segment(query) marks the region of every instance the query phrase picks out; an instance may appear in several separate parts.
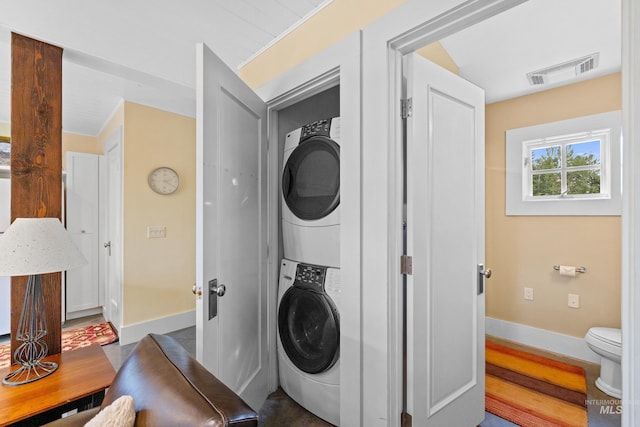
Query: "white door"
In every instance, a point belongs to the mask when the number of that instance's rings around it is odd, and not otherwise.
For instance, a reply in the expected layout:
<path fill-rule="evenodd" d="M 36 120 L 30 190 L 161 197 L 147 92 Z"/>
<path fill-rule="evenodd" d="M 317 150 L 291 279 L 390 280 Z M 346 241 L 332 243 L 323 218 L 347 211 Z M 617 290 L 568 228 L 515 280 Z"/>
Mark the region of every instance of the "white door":
<path fill-rule="evenodd" d="M 106 269 L 106 305 L 104 309 L 105 316 L 119 332 L 122 324 L 122 288 L 123 284 L 122 269 L 122 163 L 121 128 L 109 140 L 106 145 L 106 190 L 107 196 L 105 241 L 103 244 Z"/>
<path fill-rule="evenodd" d="M 197 294 L 196 313 L 197 359 L 257 411 L 268 395 L 267 308 L 267 186 L 267 132 L 266 105 L 213 53 L 201 43 L 197 47 L 197 164 L 196 168 L 197 190 L 197 209 L 196 218 L 197 240 L 196 278 Z"/>
<path fill-rule="evenodd" d="M 67 271 L 65 283 L 66 289 L 66 313 L 70 313 L 98 307 L 100 303 L 99 282 L 99 256 L 101 252 L 99 245 L 99 162 L 100 156 L 95 154 L 66 152 L 66 225 L 74 241 L 88 261 L 86 265 L 80 268 Z"/>
<path fill-rule="evenodd" d="M 408 348 L 407 411 L 413 416 L 413 426 L 476 426 L 484 419 L 484 276 L 480 274 L 478 265 L 484 263 L 484 91 L 474 85 L 418 56 L 412 55 L 405 61 L 407 76 L 407 97 L 411 100 L 412 110 L 407 120 L 407 253 L 413 257 L 413 274 L 407 277 L 407 344 Z"/>

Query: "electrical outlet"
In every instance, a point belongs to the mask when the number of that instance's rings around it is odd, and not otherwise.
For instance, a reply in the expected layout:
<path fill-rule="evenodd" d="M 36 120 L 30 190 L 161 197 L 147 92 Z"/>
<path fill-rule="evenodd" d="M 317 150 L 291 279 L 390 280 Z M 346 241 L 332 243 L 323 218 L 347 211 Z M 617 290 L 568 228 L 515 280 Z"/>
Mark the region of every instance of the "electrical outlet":
<path fill-rule="evenodd" d="M 524 299 L 527 300 L 532 301 L 534 298 L 533 288 L 524 287 Z"/>
<path fill-rule="evenodd" d="M 580 299 L 579 295 L 575 294 L 568 294 L 568 307 L 573 308 L 579 308 L 580 306 Z"/>

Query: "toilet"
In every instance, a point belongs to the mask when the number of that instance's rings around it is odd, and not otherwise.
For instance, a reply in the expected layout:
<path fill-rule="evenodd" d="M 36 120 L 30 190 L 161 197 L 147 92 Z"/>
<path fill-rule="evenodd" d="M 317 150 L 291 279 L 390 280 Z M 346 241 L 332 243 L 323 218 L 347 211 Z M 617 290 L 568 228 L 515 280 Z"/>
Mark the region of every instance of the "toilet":
<path fill-rule="evenodd" d="M 622 398 L 622 379 L 621 370 L 622 338 L 621 329 L 601 327 L 594 327 L 589 329 L 585 336 L 585 340 L 590 349 L 596 353 L 601 357 L 601 365 L 600 376 L 596 381 L 596 386 L 607 395 L 620 399 Z"/>

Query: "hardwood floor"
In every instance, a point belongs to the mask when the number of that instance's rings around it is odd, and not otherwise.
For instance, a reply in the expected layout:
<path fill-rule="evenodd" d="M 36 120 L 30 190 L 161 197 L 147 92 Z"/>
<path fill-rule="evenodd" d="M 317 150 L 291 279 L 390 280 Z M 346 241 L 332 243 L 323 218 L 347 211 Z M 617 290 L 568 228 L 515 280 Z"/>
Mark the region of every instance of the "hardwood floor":
<path fill-rule="evenodd" d="M 621 425 L 621 415 L 616 413 L 620 404 L 620 400 L 612 398 L 600 391 L 595 385 L 595 381 L 599 375 L 599 365 L 590 363 L 493 337 L 487 335 L 487 340 L 495 342 L 546 357 L 559 360 L 583 367 L 586 372 L 587 386 L 589 427 L 617 427 Z M 271 394 L 260 411 L 260 425 L 267 427 L 275 426 L 308 427 L 325 427 L 330 425 L 307 411 L 292 400 L 279 388 Z M 121 346 L 118 342 L 103 347 L 113 366 L 117 370 L 135 344 Z M 180 342 L 191 355 L 195 354 L 195 326 L 167 334 Z M 86 326 L 104 321 L 101 315 L 67 321 L 64 325 L 65 329 Z M 514 424 L 487 413 L 487 418 L 481 423 L 481 427 L 510 427 Z"/>

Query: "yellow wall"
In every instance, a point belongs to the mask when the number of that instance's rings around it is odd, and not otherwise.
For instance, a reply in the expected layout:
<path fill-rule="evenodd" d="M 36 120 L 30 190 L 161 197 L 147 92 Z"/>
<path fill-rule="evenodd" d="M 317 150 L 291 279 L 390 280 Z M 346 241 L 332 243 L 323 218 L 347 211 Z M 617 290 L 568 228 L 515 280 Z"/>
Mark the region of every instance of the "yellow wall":
<path fill-rule="evenodd" d="M 123 129 L 123 251 L 123 327 L 196 309 L 191 287 L 195 281 L 195 120 L 190 118 L 125 101 L 116 111 L 97 139 L 101 151 L 106 142 L 119 128 Z M 171 196 L 161 196 L 153 193 L 147 184 L 147 176 L 152 169 L 162 165 L 170 166 L 180 174 L 181 181 L 179 190 Z M 147 239 L 145 230 L 149 226 L 166 226 L 166 239 Z"/>
<path fill-rule="evenodd" d="M 591 326 L 621 327 L 621 217 L 505 216 L 505 130 L 621 109 L 621 74 L 613 74 L 592 80 L 488 105 L 486 109 L 486 263 L 496 272 L 487 283 L 487 316 L 579 337 L 583 336 Z M 562 277 L 551 267 L 555 264 L 585 266 L 589 271 L 574 278 Z M 580 294 L 581 309 L 567 308 L 568 293 Z M 533 287 L 534 301 L 524 301 L 523 287 Z"/>
<path fill-rule="evenodd" d="M 123 168 L 124 190 L 123 200 L 124 230 L 124 274 L 123 319 L 126 326 L 195 309 L 195 300 L 190 288 L 195 282 L 195 119 L 189 118 L 133 103 L 124 102 L 124 161 Z M 147 186 L 147 176 L 157 166 L 169 166 L 180 174 L 180 186 L 176 193 L 166 196 L 156 194 Z M 147 239 L 147 226 L 166 226 L 166 238 Z"/>
<path fill-rule="evenodd" d="M 459 74 L 459 69 L 457 65 L 453 60 L 448 53 L 440 43 L 441 42 L 435 42 L 417 50 L 416 49 L 416 53 L 452 72 L 455 74 Z"/>
<path fill-rule="evenodd" d="M 66 133 L 62 136 L 63 163 L 66 151 L 103 154 L 105 143 L 114 132 L 123 127 L 123 228 L 124 232 L 123 301 L 123 326 L 129 325 L 181 313 L 195 309 L 195 301 L 191 288 L 195 281 L 195 119 L 190 118 L 129 102 L 123 102 L 97 137 Z M 170 166 L 180 174 L 180 186 L 177 192 L 168 196 L 157 195 L 147 186 L 147 175 L 157 166 Z M 147 239 L 145 230 L 150 226 L 166 226 L 166 239 Z M 0 122 L 0 135 L 10 135 L 10 124 Z"/>
<path fill-rule="evenodd" d="M 10 123 L 0 122 L 0 136 L 4 136 L 9 137 L 11 136 L 10 129 Z"/>
<path fill-rule="evenodd" d="M 99 141 L 98 137 L 63 132 L 62 137 L 62 165 L 64 170 L 66 166 L 66 151 L 94 154 L 103 154 L 103 148 Z"/>
<path fill-rule="evenodd" d="M 307 59 L 336 43 L 348 35 L 364 27 L 406 1 L 407 0 L 386 0 L 382 1 L 358 0 L 335 0 L 277 43 L 240 69 L 238 74 L 250 87 L 257 88 Z"/>

